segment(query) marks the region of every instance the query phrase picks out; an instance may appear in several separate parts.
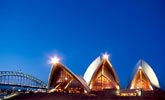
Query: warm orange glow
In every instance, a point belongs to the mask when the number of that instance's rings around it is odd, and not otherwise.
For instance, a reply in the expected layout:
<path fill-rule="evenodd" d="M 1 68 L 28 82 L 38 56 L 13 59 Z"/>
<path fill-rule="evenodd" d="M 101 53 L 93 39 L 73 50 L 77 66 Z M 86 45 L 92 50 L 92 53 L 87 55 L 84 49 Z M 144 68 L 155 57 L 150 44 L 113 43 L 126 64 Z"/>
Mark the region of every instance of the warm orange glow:
<path fill-rule="evenodd" d="M 66 78 L 65 76 L 65 80 L 68 80 L 67 76 Z"/>
<path fill-rule="evenodd" d="M 83 83 L 81 79 L 77 78 L 79 77 L 77 76 L 70 71 L 62 64 L 57 62 L 58 60 L 59 62 L 59 60 L 55 58 L 55 60 L 51 62 L 55 63 L 54 62 L 54 61 L 58 64 L 54 64 L 51 70 L 51 73 L 50 74 L 48 86 L 51 90 L 51 88 L 55 89 L 50 91 L 51 92 L 62 92 L 77 93 L 83 93 L 85 89 L 88 93 L 90 91 L 87 87 L 87 85 Z"/>
<path fill-rule="evenodd" d="M 88 93 L 85 89 L 84 92 L 84 93 Z"/>
<path fill-rule="evenodd" d="M 117 84 L 116 89 L 120 89 L 120 88 Z"/>
<path fill-rule="evenodd" d="M 105 89 L 118 89 L 120 88 L 119 85 L 117 77 L 113 68 L 111 64 L 108 59 L 109 55 L 108 54 L 104 54 L 100 64 L 99 65 L 97 69 L 93 75 L 89 84 L 90 89 L 93 91 L 101 91 Z"/>
<path fill-rule="evenodd" d="M 138 70 L 135 75 L 133 81 L 132 81 L 130 89 L 143 89 L 145 91 L 149 91 L 153 90 L 153 89 L 149 80 L 149 79 L 143 71 L 142 67 L 140 65 L 138 69 Z"/>
<path fill-rule="evenodd" d="M 47 92 L 50 93 L 51 93 L 55 91 L 55 89 L 52 89 Z"/>

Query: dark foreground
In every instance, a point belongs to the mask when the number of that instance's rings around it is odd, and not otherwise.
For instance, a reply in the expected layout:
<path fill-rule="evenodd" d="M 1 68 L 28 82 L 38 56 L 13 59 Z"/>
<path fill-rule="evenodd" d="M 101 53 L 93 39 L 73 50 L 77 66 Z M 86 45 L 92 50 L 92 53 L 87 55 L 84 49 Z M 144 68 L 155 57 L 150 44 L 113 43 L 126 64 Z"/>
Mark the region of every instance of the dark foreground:
<path fill-rule="evenodd" d="M 35 93 L 21 94 L 12 98 L 8 99 L 9 100 L 165 100 L 165 94 L 164 92 L 160 94 L 150 94 L 143 96 L 126 97 L 120 96 L 114 96 L 106 94 L 100 94 L 96 95 L 92 94 L 75 94 L 59 93 Z"/>

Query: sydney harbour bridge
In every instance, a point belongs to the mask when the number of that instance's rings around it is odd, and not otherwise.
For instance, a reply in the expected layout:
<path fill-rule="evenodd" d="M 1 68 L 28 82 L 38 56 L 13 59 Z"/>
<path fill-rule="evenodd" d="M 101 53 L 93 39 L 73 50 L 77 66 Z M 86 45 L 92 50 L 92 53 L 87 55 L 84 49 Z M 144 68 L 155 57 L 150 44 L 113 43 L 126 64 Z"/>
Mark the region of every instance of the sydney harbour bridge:
<path fill-rule="evenodd" d="M 5 86 L 20 87 L 27 88 L 42 89 L 46 89 L 46 85 L 47 86 L 44 82 L 39 79 L 35 77 L 21 72 L 11 71 L 0 71 L 0 86 Z"/>

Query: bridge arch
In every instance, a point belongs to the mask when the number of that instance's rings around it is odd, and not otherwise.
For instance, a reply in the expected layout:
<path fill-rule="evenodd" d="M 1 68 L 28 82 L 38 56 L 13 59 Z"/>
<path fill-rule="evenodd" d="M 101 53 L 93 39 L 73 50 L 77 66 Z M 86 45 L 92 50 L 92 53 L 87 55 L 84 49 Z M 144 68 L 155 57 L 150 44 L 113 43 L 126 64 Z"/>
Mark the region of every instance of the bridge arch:
<path fill-rule="evenodd" d="M 2 85 L 17 86 L 25 87 L 34 88 L 46 88 L 47 85 L 42 81 L 39 79 L 35 77 L 21 72 L 11 71 L 0 71 L 0 84 Z"/>

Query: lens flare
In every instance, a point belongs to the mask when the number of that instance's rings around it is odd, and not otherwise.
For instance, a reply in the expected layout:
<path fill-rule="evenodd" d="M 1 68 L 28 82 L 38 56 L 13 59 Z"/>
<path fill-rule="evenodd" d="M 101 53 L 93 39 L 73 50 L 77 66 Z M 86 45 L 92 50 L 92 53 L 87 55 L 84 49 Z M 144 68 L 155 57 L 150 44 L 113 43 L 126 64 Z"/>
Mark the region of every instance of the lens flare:
<path fill-rule="evenodd" d="M 102 57 L 104 58 L 102 59 L 108 59 L 109 57 L 110 56 L 106 53 L 105 54 L 104 53 Z"/>
<path fill-rule="evenodd" d="M 50 57 L 50 59 L 49 63 L 51 64 L 55 64 L 59 63 L 60 60 L 61 59 L 56 56 L 52 56 L 54 57 Z"/>

